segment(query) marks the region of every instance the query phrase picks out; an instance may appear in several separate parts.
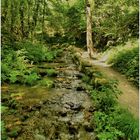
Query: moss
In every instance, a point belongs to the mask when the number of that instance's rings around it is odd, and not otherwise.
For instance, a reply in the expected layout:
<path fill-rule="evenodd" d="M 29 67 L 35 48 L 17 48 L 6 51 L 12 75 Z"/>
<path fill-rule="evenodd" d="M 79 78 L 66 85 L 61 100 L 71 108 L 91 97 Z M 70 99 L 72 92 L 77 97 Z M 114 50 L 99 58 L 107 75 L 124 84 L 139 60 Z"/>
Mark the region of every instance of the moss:
<path fill-rule="evenodd" d="M 8 136 L 11 137 L 17 137 L 19 134 L 21 130 L 22 129 L 18 126 L 14 128 L 13 127 L 13 131 L 12 129 L 9 133 L 8 131 Z"/>
<path fill-rule="evenodd" d="M 39 80 L 39 85 L 49 87 L 47 88 L 51 88 L 54 87 L 54 83 L 51 79 L 47 78 L 44 79 L 40 81 Z"/>

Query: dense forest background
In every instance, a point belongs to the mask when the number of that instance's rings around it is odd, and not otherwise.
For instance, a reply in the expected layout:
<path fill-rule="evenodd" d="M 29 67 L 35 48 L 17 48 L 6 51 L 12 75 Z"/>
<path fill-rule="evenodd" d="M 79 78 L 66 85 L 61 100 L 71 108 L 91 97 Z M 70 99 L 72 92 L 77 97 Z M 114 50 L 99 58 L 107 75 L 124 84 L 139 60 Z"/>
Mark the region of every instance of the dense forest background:
<path fill-rule="evenodd" d="M 15 51 L 23 49 L 31 52 L 32 47 L 26 47 L 28 42 L 32 43 L 42 41 L 43 43 L 60 44 L 73 44 L 82 48 L 86 48 L 86 14 L 85 9 L 86 5 L 84 0 L 79 1 L 67 0 L 58 1 L 54 0 L 48 0 L 50 1 L 42 0 L 6 0 L 2 0 L 2 12 L 1 19 L 2 25 L 2 62 L 8 56 L 6 55 L 3 56 L 7 51 L 9 49 Z M 92 4 L 92 20 L 93 42 L 93 46 L 98 50 L 105 50 L 108 48 L 112 48 L 117 45 L 124 44 L 128 41 L 133 40 L 137 40 L 138 36 L 138 25 L 139 17 L 138 0 L 115 0 L 117 1 L 111 0 L 101 1 L 95 0 Z M 5 69 L 2 75 L 2 81 L 6 78 L 3 74 L 7 71 Z M 2 73 L 4 68 L 2 64 Z M 137 56 L 136 61 L 139 60 Z M 45 57 L 45 53 L 42 57 Z M 133 58 L 133 55 L 129 56 Z M 126 60 L 128 58 L 123 58 Z"/>
<path fill-rule="evenodd" d="M 62 36 L 66 38 L 65 41 L 70 41 L 70 43 L 81 43 L 83 47 L 86 40 L 85 34 L 86 28 L 85 4 L 84 0 L 78 1 L 66 0 L 58 1 L 52 0 L 48 1 L 44 0 L 29 0 L 31 1 L 16 0 L 12 1 L 8 0 L 3 0 L 2 3 L 2 43 L 11 41 L 12 43 L 25 39 L 34 39 L 38 35 L 42 35 L 42 39 L 47 40 L 51 36 Z M 121 0 L 117 1 L 109 0 L 99 2 L 95 0 L 93 4 L 92 12 L 93 34 L 94 46 L 97 48 L 103 48 L 106 46 L 117 45 L 115 44 L 123 43 L 129 39 L 138 37 L 138 17 L 139 19 L 138 0 Z"/>
<path fill-rule="evenodd" d="M 65 54 L 66 50 L 69 46 L 74 46 L 87 51 L 87 44 L 86 35 L 87 31 L 86 12 L 86 0 L 1 0 L 1 26 L 2 24 L 1 33 L 1 76 L 2 86 L 16 84 L 28 87 L 36 86 L 37 85 L 49 88 L 54 88 L 54 81 L 49 77 L 54 77 L 58 75 L 58 72 L 53 68 L 48 67 L 46 70 L 39 70 L 35 67 L 43 67 L 43 62 L 50 64 L 58 60 L 60 56 Z M 133 83 L 131 84 L 138 89 L 139 83 L 139 49 L 138 45 L 139 29 L 139 0 L 89 0 L 91 8 L 92 20 L 91 18 L 92 28 L 93 49 L 98 55 L 97 59 L 106 57 L 104 61 L 108 64 L 111 64 L 113 69 L 114 69 L 125 75 L 128 80 Z M 93 98 L 97 112 L 94 115 L 96 119 L 94 121 L 96 125 L 95 129 L 98 137 L 97 139 L 106 140 L 109 138 L 112 140 L 119 139 L 130 140 L 137 140 L 138 136 L 138 121 L 133 118 L 129 113 L 116 107 L 116 98 L 115 94 L 120 94 L 116 87 L 116 83 L 110 83 L 105 85 L 99 73 L 94 74 L 84 69 L 87 73 L 81 78 L 84 82 L 92 84 L 92 91 L 89 92 L 94 96 Z M 18 111 L 16 96 L 12 96 L 9 94 L 2 95 L 2 99 L 4 100 L 4 104 L 2 104 L 2 110 L 5 114 L 2 116 L 6 116 L 11 111 L 6 111 L 8 106 L 9 110 L 13 110 L 13 105 Z M 19 131 L 12 129 L 11 131 L 6 129 L 6 118 L 2 123 L 2 130 L 3 140 L 7 140 L 8 137 L 17 137 Z M 41 78 L 46 74 L 47 76 L 48 80 Z M 81 69 L 86 66 L 80 66 Z M 86 86 L 87 90 L 91 89 Z M 97 76 L 97 78 L 91 76 Z M 14 111 L 10 113 L 13 114 Z"/>

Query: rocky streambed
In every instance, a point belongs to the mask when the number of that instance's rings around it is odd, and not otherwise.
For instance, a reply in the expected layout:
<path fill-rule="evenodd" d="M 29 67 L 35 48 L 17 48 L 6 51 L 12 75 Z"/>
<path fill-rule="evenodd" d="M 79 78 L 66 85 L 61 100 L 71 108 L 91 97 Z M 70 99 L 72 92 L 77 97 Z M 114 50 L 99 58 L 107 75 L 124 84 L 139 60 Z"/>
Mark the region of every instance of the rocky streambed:
<path fill-rule="evenodd" d="M 93 103 L 89 95 L 87 90 L 84 88 L 83 83 L 81 79 L 83 75 L 77 69 L 75 64 L 73 63 L 70 52 L 66 52 L 54 63 L 49 64 L 47 63 L 41 64 L 41 66 L 38 66 L 38 69 L 47 69 L 49 65 L 49 67 L 54 68 L 57 72 L 56 76 L 53 79 L 54 83 L 54 87 L 50 89 L 46 88 L 47 87 L 35 86 L 31 87 L 18 85 L 2 85 L 2 104 L 7 106 L 6 110 L 2 114 L 2 120 L 4 121 L 6 130 L 5 132 L 8 140 L 94 140 L 95 138 L 93 119 L 93 115 L 94 109 Z"/>

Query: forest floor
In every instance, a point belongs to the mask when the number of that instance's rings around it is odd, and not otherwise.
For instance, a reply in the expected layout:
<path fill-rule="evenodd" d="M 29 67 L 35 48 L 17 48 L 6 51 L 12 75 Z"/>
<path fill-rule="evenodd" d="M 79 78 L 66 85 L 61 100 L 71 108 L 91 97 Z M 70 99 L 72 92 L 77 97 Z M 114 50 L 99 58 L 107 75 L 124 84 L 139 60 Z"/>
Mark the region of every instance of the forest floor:
<path fill-rule="evenodd" d="M 77 70 L 77 66 L 73 63 L 71 55 L 69 51 L 65 51 L 55 62 L 50 63 L 44 62 L 38 65 L 37 67 L 39 71 L 44 71 L 49 67 L 54 68 L 58 73 L 56 77 L 51 77 L 54 82 L 54 87 L 50 89 L 40 86 L 35 86 L 31 87 L 24 85 L 2 85 L 2 102 L 8 106 L 8 111 L 2 114 L 2 117 L 5 123 L 6 131 L 7 129 L 8 140 L 12 140 L 13 137 L 17 140 L 47 140 L 45 139 L 52 140 L 50 139 L 57 140 L 88 140 L 86 139 L 92 140 L 95 138 L 95 134 L 92 122 L 94 109 L 93 102 L 88 93 L 83 87 L 83 83 L 81 78 L 82 74 Z M 48 78 L 44 74 L 42 79 Z"/>
<path fill-rule="evenodd" d="M 106 64 L 107 56 L 103 57 L 105 58 L 102 57 L 98 59 L 90 59 L 87 52 L 80 50 L 82 55 L 81 55 L 83 59 L 85 59 L 89 63 L 93 65 L 102 73 L 107 77 L 111 79 L 114 79 L 118 81 L 118 86 L 119 90 L 123 93 L 118 97 L 118 100 L 121 106 L 128 109 L 135 117 L 139 117 L 139 92 L 138 88 L 137 88 L 131 83 L 127 80 L 125 76 L 121 74 L 112 68 L 111 65 Z"/>
<path fill-rule="evenodd" d="M 16 140 L 23 140 L 27 139 L 34 140 L 43 140 L 47 139 L 60 140 L 91 140 L 95 139 L 95 135 L 93 121 L 93 113 L 95 110 L 94 104 L 92 100 L 88 90 L 84 86 L 82 79 L 83 74 L 77 69 L 77 65 L 73 63 L 72 55 L 73 55 L 70 51 L 66 49 L 61 56 L 51 63 L 44 62 L 36 66 L 42 76 L 44 80 L 48 78 L 43 72 L 48 68 L 54 68 L 57 72 L 57 76 L 51 77 L 54 82 L 53 88 L 49 89 L 45 87 L 36 85 L 31 87 L 30 86 L 14 84 L 15 85 L 2 85 L 2 99 L 3 105 L 7 107 L 7 111 L 2 114 L 2 118 L 5 123 L 6 131 L 6 135 L 8 136 L 8 140 L 12 140 L 13 138 Z M 92 65 L 96 67 L 99 71 L 103 73 L 109 78 L 113 78 L 118 80 L 119 88 L 123 93 L 119 97 L 119 101 L 122 106 L 127 108 L 138 118 L 138 90 L 128 82 L 124 76 L 114 70 L 98 60 L 90 59 L 85 51 L 82 51 L 76 48 L 76 52 L 80 53 L 83 59 Z"/>

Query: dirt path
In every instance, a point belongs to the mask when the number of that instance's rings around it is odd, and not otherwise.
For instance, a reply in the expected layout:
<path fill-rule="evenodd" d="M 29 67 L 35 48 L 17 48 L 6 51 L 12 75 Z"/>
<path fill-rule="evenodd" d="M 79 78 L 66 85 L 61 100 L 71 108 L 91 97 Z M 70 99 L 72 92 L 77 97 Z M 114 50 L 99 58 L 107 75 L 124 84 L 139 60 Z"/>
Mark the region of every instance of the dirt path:
<path fill-rule="evenodd" d="M 105 64 L 104 60 L 103 62 L 99 60 L 93 60 L 89 58 L 87 53 L 85 52 L 80 53 L 82 54 L 82 58 L 89 62 L 97 68 L 97 69 L 108 77 L 112 79 L 114 79 L 118 80 L 118 86 L 120 90 L 121 90 L 123 94 L 121 94 L 118 98 L 119 103 L 123 106 L 123 107 L 128 108 L 129 111 L 134 114 L 134 116 L 138 117 L 139 115 L 139 92 L 137 88 L 135 87 L 129 82 L 128 81 L 125 77 L 125 76 L 122 75 L 118 72 L 112 69 L 109 65 Z"/>

